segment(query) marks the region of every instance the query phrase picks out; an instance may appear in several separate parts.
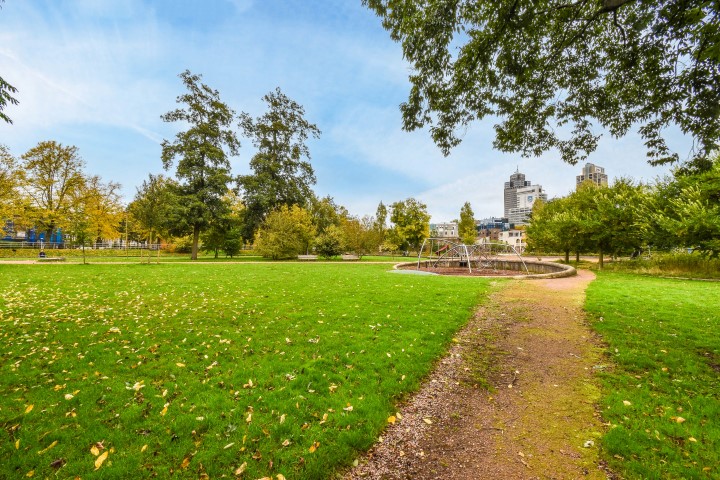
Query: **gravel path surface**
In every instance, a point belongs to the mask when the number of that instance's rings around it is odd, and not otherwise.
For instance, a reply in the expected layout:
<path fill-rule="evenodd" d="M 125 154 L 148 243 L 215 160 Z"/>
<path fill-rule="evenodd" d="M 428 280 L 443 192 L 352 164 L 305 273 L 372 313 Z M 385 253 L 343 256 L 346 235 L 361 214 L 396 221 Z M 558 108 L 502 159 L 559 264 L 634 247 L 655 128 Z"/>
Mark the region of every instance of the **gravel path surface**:
<path fill-rule="evenodd" d="M 593 376 L 593 366 L 601 363 L 600 350 L 596 339 L 586 324 L 582 308 L 585 287 L 595 276 L 590 272 L 580 271 L 578 276 L 551 280 L 507 282 L 493 294 L 490 300 L 458 335 L 447 356 L 440 361 L 419 392 L 405 403 L 376 444 L 345 476 L 346 480 L 359 479 L 529 479 L 614 478 L 598 461 L 598 439 L 604 428 L 595 409 L 598 392 Z"/>

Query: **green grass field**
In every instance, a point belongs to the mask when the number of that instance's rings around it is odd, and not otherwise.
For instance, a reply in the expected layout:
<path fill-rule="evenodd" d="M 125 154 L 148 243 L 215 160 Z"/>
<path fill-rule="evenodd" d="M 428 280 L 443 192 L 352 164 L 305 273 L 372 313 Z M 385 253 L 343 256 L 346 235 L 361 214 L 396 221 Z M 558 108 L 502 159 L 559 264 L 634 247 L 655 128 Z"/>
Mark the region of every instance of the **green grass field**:
<path fill-rule="evenodd" d="M 171 253 L 164 250 L 160 252 L 144 249 L 88 249 L 84 253 L 85 263 L 107 263 L 111 262 L 124 263 L 163 263 L 190 262 L 190 254 L 184 253 Z M 246 250 L 231 258 L 226 256 L 221 252 L 217 259 L 212 253 L 200 252 L 197 260 L 193 263 L 264 262 L 273 261 L 257 254 L 251 250 Z M 39 249 L 22 248 L 0 248 L 0 263 L 15 260 L 38 260 Z M 66 263 L 83 263 L 83 251 L 79 249 L 49 249 L 44 251 L 48 257 L 62 257 Z M 365 255 L 358 261 L 363 262 L 382 262 L 397 263 L 417 260 L 417 256 L 385 255 Z M 329 262 L 352 263 L 352 261 L 345 261 L 338 256 L 328 259 L 320 258 L 314 262 Z"/>
<path fill-rule="evenodd" d="M 415 388 L 489 289 L 489 280 L 390 274 L 387 265 L 270 263 L 266 264 L 56 265 L 0 265 L 0 464 L 0 478 L 213 478 L 258 477 L 326 478 L 348 464 L 377 438 L 399 399 Z"/>
<path fill-rule="evenodd" d="M 656 278 L 635 275 L 600 272 L 587 291 L 587 308 L 594 318 L 594 326 L 608 346 L 608 366 L 600 366 L 604 395 L 601 414 L 610 425 L 603 442 L 604 453 L 612 468 L 626 478 L 651 479 L 684 478 L 720 478 L 720 335 L 720 283 Z"/>

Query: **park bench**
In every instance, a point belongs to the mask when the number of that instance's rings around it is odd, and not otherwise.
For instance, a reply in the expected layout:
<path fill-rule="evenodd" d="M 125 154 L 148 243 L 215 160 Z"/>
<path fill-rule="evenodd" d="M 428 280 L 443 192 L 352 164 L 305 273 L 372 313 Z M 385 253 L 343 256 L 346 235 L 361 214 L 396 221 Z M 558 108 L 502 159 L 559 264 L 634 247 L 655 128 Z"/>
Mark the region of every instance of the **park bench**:
<path fill-rule="evenodd" d="M 66 258 L 64 257 L 41 257 L 36 260 L 39 262 L 62 262 L 66 260 Z"/>
<path fill-rule="evenodd" d="M 356 261 L 360 260 L 360 257 L 358 255 L 352 254 L 343 254 L 342 256 L 342 260 L 347 261 Z"/>
<path fill-rule="evenodd" d="M 310 261 L 317 260 L 318 256 L 316 255 L 298 255 L 298 260 L 305 261 Z"/>

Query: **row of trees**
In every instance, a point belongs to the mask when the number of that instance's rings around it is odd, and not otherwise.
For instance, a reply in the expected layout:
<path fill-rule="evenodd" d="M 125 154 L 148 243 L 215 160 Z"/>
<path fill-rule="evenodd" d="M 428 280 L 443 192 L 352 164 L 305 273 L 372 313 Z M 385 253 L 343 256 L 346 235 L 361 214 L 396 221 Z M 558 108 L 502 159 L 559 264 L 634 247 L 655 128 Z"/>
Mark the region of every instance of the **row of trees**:
<path fill-rule="evenodd" d="M 127 206 L 122 204 L 117 183 L 102 181 L 100 177 L 87 174 L 77 148 L 49 141 L 40 143 L 18 158 L 13 157 L 6 147 L 0 145 L 0 218 L 13 219 L 17 230 L 34 228 L 48 239 L 60 228 L 78 243 L 123 238 L 151 243 L 188 236 L 208 252 L 236 255 L 249 235 L 260 254 L 275 259 L 290 258 L 302 253 L 313 252 L 325 257 L 331 257 L 347 251 L 363 255 L 381 250 L 402 251 L 418 248 L 429 232 L 429 216 L 426 205 L 412 198 L 394 203 L 389 208 L 380 202 L 375 216 L 355 217 L 330 197 L 317 198 L 310 188 L 276 206 L 269 201 L 277 198 L 271 195 L 259 196 L 266 206 L 244 201 L 237 190 L 224 185 L 223 194 L 215 198 L 206 191 L 205 198 L 193 203 L 191 177 L 201 184 L 203 177 L 179 176 L 188 183 L 162 175 L 150 175 L 137 190 L 136 198 Z M 206 189 L 223 173 L 211 174 L 207 167 L 204 173 Z M 258 182 L 267 192 L 272 181 Z M 265 168 L 265 174 L 272 175 L 272 169 Z M 308 162 L 303 169 L 308 172 L 310 167 Z M 288 186 L 292 175 L 286 175 Z"/>
<path fill-rule="evenodd" d="M 609 187 L 599 187 L 588 181 L 570 195 L 546 202 L 536 202 L 527 231 L 529 248 L 536 251 L 563 251 L 568 261 L 570 253 L 599 252 L 601 267 L 605 255 L 637 254 L 648 247 L 660 249 L 691 248 L 713 257 L 720 255 L 720 160 L 716 156 L 710 169 L 694 170 L 677 170 L 674 175 L 658 181 L 653 185 L 636 184 L 628 179 L 620 179 Z"/>
<path fill-rule="evenodd" d="M 152 237 L 155 233 L 178 236 L 191 235 L 191 258 L 196 259 L 200 243 L 207 250 L 232 254 L 241 244 L 254 242 L 263 255 L 273 258 L 287 258 L 316 248 L 321 255 L 332 256 L 344 251 L 352 251 L 361 255 L 379 248 L 386 240 L 387 209 L 381 202 L 376 217 L 353 218 L 329 197 L 318 199 L 312 189 L 316 179 L 310 160 L 309 139 L 321 136 L 318 127 L 306 120 L 304 108 L 277 89 L 262 97 L 268 110 L 256 119 L 244 112 L 238 115 L 220 99 L 219 93 L 201 82 L 201 77 L 186 71 L 179 75 L 188 91 L 176 98 L 181 107 L 162 116 L 166 122 L 181 122 L 189 128 L 178 133 L 172 142 L 165 139 L 162 145 L 162 161 L 166 170 L 176 165 L 175 179 L 153 175 L 141 186 L 129 209 Z M 429 217 L 426 206 L 412 199 L 392 204 L 393 229 L 389 230 L 392 250 L 417 248 L 429 230 Z M 250 161 L 250 174 L 233 177 L 230 172 L 230 157 L 238 154 L 240 143 L 233 122 L 256 150 Z"/>
<path fill-rule="evenodd" d="M 18 158 L 14 157 L 5 146 L 0 145 L 0 218 L 13 220 L 17 228 L 28 229 L 33 227 L 48 238 L 59 228 L 67 231 L 82 241 L 117 237 L 124 211 L 120 195 L 120 185 L 113 182 L 105 182 L 98 176 L 88 174 L 76 147 L 63 145 L 53 141 L 45 141 L 32 148 Z"/>

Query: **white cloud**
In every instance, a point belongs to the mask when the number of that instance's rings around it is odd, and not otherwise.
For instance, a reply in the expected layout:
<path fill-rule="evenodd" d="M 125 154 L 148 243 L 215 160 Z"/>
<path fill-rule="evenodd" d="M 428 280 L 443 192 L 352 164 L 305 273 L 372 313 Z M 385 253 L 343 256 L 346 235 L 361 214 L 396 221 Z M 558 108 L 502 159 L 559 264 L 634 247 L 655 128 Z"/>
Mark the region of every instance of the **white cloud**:
<path fill-rule="evenodd" d="M 235 7 L 238 13 L 243 13 L 251 9 L 254 4 L 254 0 L 226 0 Z"/>

